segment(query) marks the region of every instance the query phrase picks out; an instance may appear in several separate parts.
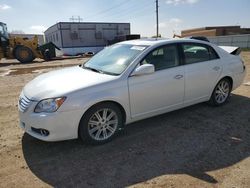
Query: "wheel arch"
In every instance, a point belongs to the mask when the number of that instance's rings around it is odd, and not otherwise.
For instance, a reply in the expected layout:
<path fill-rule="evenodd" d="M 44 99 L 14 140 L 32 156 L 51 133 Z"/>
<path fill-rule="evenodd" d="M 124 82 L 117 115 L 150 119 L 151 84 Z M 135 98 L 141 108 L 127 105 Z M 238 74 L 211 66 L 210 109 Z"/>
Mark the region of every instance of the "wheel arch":
<path fill-rule="evenodd" d="M 231 90 L 233 87 L 233 78 L 230 76 L 225 76 L 221 78 L 217 83 L 219 83 L 219 81 L 221 81 L 223 79 L 228 79 L 229 80 L 231 85 Z"/>
<path fill-rule="evenodd" d="M 95 104 L 91 106 L 88 110 L 92 107 L 96 105 L 98 105 L 104 103 L 112 103 L 119 107 L 120 110 L 122 114 L 122 118 L 124 118 L 122 120 L 124 124 L 126 122 L 126 118 L 127 118 L 126 112 L 124 108 L 121 104 L 116 101 L 110 100 L 104 100 L 106 101 L 102 101 Z"/>
<path fill-rule="evenodd" d="M 215 106 L 220 106 L 226 103 L 227 102 L 233 87 L 233 80 L 231 76 L 226 75 L 222 77 L 217 81 L 217 82 L 211 94 L 208 102 L 212 105 Z M 220 102 L 216 101 L 215 96 L 215 92 L 218 85 L 222 80 L 227 80 L 225 81 L 229 82 L 229 84 L 231 88 L 229 88 L 228 95 L 226 97 L 224 101 Z"/>
<path fill-rule="evenodd" d="M 84 119 L 84 116 L 89 110 L 95 106 L 105 103 L 111 103 L 116 105 L 120 110 L 122 114 L 122 117 L 123 127 L 126 121 L 127 117 L 127 115 L 125 109 L 119 102 L 112 100 L 102 100 L 104 101 L 100 101 L 93 104 L 88 107 L 86 111 L 82 114 L 81 118 L 78 124 L 78 138 L 79 136 L 79 132 L 80 124 L 83 117 Z"/>
<path fill-rule="evenodd" d="M 228 79 L 230 81 L 231 87 L 231 91 L 233 88 L 233 78 L 232 77 L 228 75 L 223 75 L 225 76 L 220 77 L 216 82 L 212 91 L 211 92 L 209 96 L 210 96 L 209 99 L 210 99 L 212 95 L 215 88 L 219 82 L 223 79 Z"/>

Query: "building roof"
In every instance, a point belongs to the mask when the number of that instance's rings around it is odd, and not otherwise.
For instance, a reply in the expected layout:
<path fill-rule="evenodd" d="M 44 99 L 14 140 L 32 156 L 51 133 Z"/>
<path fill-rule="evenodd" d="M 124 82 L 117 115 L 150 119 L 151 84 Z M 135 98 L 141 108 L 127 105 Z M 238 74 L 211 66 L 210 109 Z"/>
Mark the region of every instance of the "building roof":
<path fill-rule="evenodd" d="M 57 23 L 53 25 L 48 28 L 47 28 L 45 32 L 54 26 L 61 24 L 129 24 L 130 26 L 130 23 L 129 22 L 125 23 L 127 22 L 57 22 Z"/>
<path fill-rule="evenodd" d="M 131 24 L 128 22 L 59 22 L 56 24 Z"/>
<path fill-rule="evenodd" d="M 224 29 L 222 28 L 227 29 L 235 28 L 240 29 L 241 27 L 237 25 L 235 26 L 209 26 L 197 28 L 188 29 L 182 30 L 186 32 L 197 30 L 204 30 L 219 29 Z"/>
<path fill-rule="evenodd" d="M 189 36 L 225 36 L 229 35 L 246 34 L 250 34 L 250 28 L 242 28 L 238 25 L 233 26 L 233 25 L 231 26 L 210 26 L 198 28 L 195 28 L 184 30 L 181 31 L 181 35 L 182 37 Z"/>

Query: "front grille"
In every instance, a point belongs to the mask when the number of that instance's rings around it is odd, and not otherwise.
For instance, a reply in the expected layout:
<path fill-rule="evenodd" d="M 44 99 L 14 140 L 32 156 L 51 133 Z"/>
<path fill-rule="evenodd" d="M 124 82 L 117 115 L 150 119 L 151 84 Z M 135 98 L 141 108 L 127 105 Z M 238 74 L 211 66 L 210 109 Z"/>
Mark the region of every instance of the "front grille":
<path fill-rule="evenodd" d="M 23 95 L 21 95 L 19 99 L 19 108 L 21 112 L 25 112 L 28 108 L 29 107 L 31 102 L 32 102 L 30 99 Z"/>

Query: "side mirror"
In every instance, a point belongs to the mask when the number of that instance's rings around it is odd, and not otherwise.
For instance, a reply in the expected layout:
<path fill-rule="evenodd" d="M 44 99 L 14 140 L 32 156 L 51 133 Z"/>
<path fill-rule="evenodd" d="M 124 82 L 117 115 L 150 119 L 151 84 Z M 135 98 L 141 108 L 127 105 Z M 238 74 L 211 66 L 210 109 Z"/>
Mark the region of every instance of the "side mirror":
<path fill-rule="evenodd" d="M 155 68 L 154 65 L 150 64 L 144 64 L 140 66 L 135 69 L 134 72 L 130 75 L 133 76 L 138 76 L 142 75 L 151 74 L 155 72 Z"/>

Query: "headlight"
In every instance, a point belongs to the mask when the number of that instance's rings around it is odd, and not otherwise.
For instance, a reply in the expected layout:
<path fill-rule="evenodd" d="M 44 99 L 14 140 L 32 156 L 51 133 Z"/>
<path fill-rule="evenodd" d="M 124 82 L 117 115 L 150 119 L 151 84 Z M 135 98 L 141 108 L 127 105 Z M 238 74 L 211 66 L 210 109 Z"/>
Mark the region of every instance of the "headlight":
<path fill-rule="evenodd" d="M 57 110 L 63 103 L 66 99 L 66 97 L 60 97 L 58 98 L 54 98 L 41 100 L 36 106 L 34 110 L 34 112 L 38 113 L 43 112 L 45 112 L 49 113 L 57 111 Z"/>

